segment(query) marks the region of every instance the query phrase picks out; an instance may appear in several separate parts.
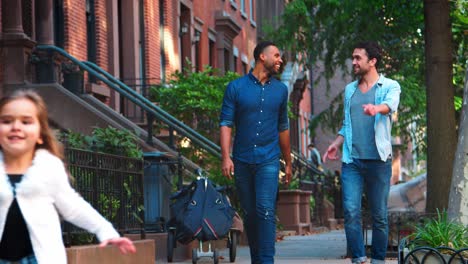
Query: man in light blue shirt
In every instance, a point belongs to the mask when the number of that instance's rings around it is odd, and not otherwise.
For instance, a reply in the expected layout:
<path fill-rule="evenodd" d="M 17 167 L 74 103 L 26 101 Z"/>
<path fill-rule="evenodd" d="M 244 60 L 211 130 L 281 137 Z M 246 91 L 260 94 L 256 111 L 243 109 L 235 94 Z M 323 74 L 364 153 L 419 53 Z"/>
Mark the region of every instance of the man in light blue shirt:
<path fill-rule="evenodd" d="M 358 76 L 358 80 L 348 84 L 345 89 L 344 104 L 344 117 L 343 124 L 336 138 L 329 147 L 323 158 L 324 163 L 328 159 L 334 160 L 338 159 L 338 149 L 343 145 L 341 182 L 342 186 L 345 227 L 348 246 L 351 250 L 353 263 L 366 263 L 366 257 L 363 239 L 361 219 L 361 202 L 363 190 L 365 188 L 373 221 L 372 236 L 371 263 L 385 263 L 385 259 L 388 240 L 387 200 L 390 186 L 392 153 L 391 142 L 391 114 L 397 110 L 401 89 L 398 83 L 379 74 L 377 70 L 382 57 L 380 48 L 376 42 L 364 42 L 356 45 L 352 55 L 354 75 Z"/>

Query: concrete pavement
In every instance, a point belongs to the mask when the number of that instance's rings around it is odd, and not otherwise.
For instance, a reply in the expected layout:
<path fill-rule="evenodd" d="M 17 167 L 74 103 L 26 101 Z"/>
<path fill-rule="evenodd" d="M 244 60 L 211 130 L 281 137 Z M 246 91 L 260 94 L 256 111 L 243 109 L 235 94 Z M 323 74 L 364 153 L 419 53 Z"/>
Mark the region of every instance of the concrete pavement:
<path fill-rule="evenodd" d="M 342 259 L 346 252 L 346 244 L 345 235 L 343 230 L 336 230 L 329 232 L 304 236 L 286 236 L 283 240 L 276 243 L 276 252 L 275 263 L 280 264 L 316 264 L 320 263 L 333 264 L 340 264 L 351 263 L 350 259 Z M 235 263 L 242 264 L 250 264 L 250 259 L 248 249 L 248 247 L 239 245 L 237 248 L 237 255 Z M 223 249 L 220 253 L 221 259 L 220 257 L 219 263 L 229 263 L 229 249 Z M 213 263 L 213 258 L 200 258 L 197 263 L 202 264 Z M 391 264 L 397 264 L 397 259 L 390 259 L 385 262 Z M 174 262 L 175 264 L 192 263 L 191 259 L 183 262 Z"/>

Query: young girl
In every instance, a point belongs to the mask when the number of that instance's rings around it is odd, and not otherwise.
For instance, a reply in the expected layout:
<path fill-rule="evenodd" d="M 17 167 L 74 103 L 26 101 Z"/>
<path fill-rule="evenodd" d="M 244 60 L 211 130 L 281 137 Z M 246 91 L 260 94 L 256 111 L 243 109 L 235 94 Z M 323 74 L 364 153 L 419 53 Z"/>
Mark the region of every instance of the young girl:
<path fill-rule="evenodd" d="M 122 253 L 135 252 L 135 247 L 129 239 L 120 237 L 112 225 L 88 204 L 70 185 L 67 172 L 62 161 L 63 155 L 61 149 L 48 124 L 48 116 L 45 104 L 41 97 L 35 92 L 30 90 L 18 90 L 0 100 L 0 240 L 0 264 L 14 263 L 27 264 L 49 264 L 54 263 L 61 264 L 66 263 L 66 253 L 62 239 L 62 234 L 59 215 L 69 222 L 96 234 L 103 247 L 109 244 L 117 245 Z"/>

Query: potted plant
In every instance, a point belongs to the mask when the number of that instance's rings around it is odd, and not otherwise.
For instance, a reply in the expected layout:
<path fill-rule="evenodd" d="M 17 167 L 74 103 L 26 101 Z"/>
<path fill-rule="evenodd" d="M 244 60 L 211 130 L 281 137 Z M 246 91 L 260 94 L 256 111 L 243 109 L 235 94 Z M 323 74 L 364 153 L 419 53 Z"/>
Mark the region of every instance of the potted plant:
<path fill-rule="evenodd" d="M 468 258 L 468 227 L 460 223 L 449 220 L 445 211 L 441 213 L 438 210 L 436 218 L 427 218 L 422 224 L 415 226 L 415 231 L 406 238 L 406 246 L 403 251 L 403 263 L 424 263 L 428 264 L 435 263 L 465 263 Z"/>

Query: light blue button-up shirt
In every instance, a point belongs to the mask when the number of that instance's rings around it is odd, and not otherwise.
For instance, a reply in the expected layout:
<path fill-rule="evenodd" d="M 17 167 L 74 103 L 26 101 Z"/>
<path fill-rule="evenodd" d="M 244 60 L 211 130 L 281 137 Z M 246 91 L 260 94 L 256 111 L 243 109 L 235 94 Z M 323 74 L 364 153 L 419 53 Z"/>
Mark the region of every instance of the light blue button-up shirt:
<path fill-rule="evenodd" d="M 375 140 L 378 152 L 381 160 L 385 162 L 392 153 L 391 138 L 391 114 L 397 110 L 400 98 L 401 89 L 399 83 L 380 74 L 379 80 L 377 82 L 375 97 L 375 105 L 385 104 L 390 108 L 390 112 L 384 115 L 379 113 L 375 116 L 374 131 L 375 129 Z M 350 111 L 351 98 L 358 87 L 358 80 L 350 83 L 345 87 L 344 110 L 344 118 L 342 127 L 338 133 L 344 137 L 342 162 L 351 164 L 352 160 L 351 154 L 352 150 L 352 123 Z"/>

